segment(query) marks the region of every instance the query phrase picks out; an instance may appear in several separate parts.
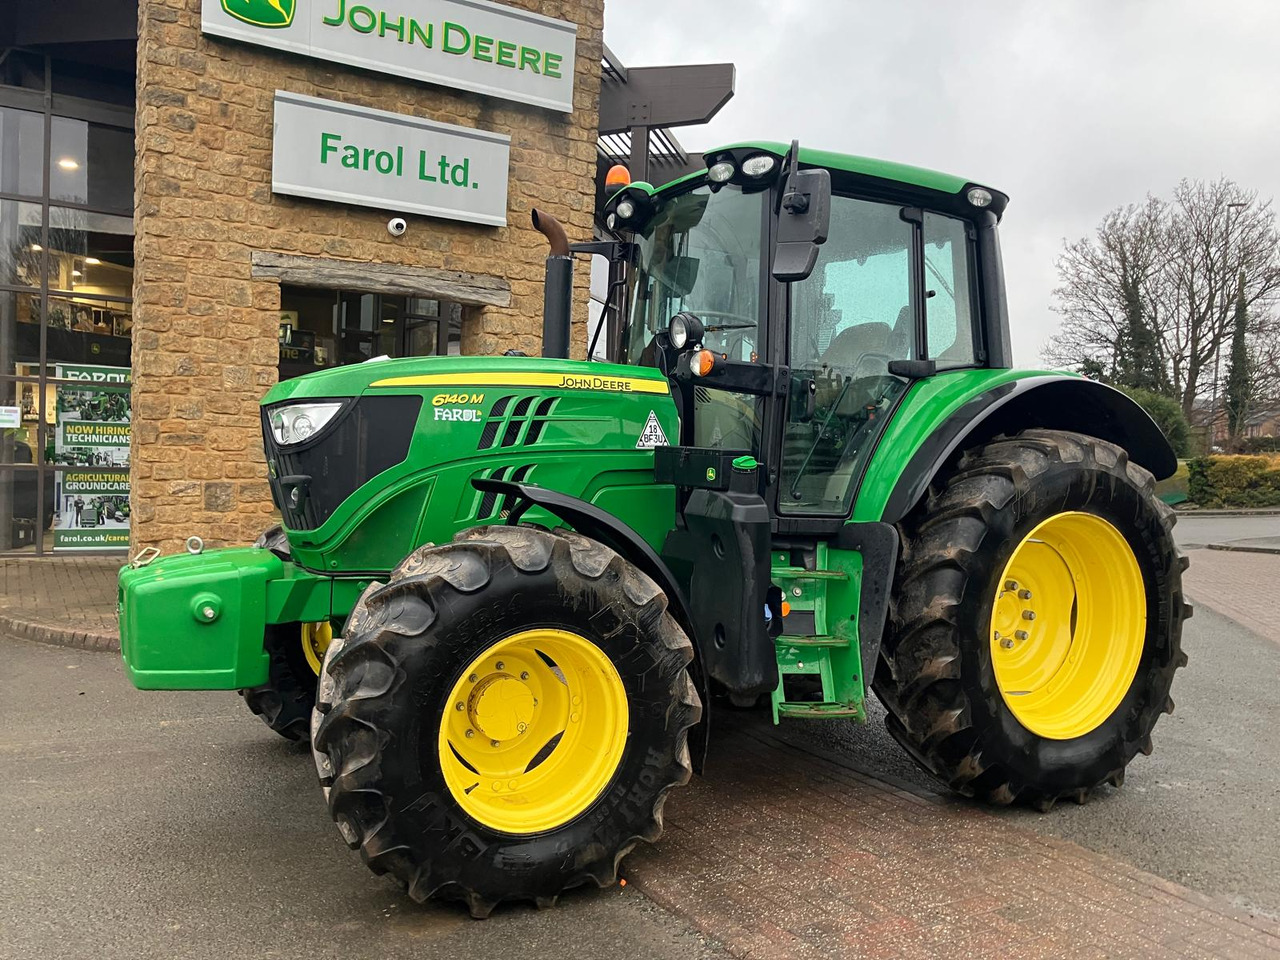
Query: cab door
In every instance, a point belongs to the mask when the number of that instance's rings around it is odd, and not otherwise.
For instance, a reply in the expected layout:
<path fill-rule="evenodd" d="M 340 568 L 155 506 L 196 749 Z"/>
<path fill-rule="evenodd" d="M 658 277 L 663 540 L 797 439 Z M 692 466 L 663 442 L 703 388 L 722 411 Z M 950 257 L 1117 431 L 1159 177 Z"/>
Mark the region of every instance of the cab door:
<path fill-rule="evenodd" d="M 783 432 L 777 507 L 779 514 L 842 516 L 849 514 L 856 483 L 882 425 L 908 381 L 889 372 L 890 362 L 916 358 L 918 350 L 917 224 L 903 218 L 901 205 L 833 195 L 829 236 L 808 279 L 791 284 L 788 346 L 792 385 Z"/>
<path fill-rule="evenodd" d="M 787 344 L 792 378 L 783 426 L 781 465 L 775 506 L 780 515 L 847 517 L 851 511 L 861 476 L 879 436 L 911 381 L 894 371 L 894 361 L 933 360 L 938 371 L 978 365 L 983 357 L 977 335 L 973 227 L 964 220 L 899 204 L 838 195 L 833 195 L 829 236 L 808 279 L 790 284 Z"/>

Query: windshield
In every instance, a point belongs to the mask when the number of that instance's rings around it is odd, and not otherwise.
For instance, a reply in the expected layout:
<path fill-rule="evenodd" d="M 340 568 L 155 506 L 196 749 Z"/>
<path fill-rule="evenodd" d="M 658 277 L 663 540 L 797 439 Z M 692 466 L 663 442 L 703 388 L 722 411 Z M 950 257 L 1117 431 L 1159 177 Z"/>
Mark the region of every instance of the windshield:
<path fill-rule="evenodd" d="M 703 345 L 734 360 L 756 361 L 760 315 L 762 205 L 767 193 L 743 194 L 738 188 L 726 186 L 713 193 L 708 186 L 702 186 L 666 201 L 638 236 L 639 260 L 631 301 L 632 311 L 622 338 L 620 362 L 654 365 L 653 339 L 679 311 L 690 311 L 701 320 L 707 333 Z"/>

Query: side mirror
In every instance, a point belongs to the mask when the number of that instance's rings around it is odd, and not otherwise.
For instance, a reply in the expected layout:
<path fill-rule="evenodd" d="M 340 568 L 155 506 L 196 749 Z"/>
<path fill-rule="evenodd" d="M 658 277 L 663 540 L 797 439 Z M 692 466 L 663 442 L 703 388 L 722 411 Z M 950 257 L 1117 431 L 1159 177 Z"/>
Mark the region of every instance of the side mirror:
<path fill-rule="evenodd" d="M 791 168 L 783 189 L 772 271 L 774 278 L 781 282 L 793 282 L 806 279 L 814 268 L 819 252 L 818 247 L 826 241 L 829 228 L 831 204 L 831 184 L 829 171 L 823 169 L 797 170 L 798 147 L 793 143 Z"/>

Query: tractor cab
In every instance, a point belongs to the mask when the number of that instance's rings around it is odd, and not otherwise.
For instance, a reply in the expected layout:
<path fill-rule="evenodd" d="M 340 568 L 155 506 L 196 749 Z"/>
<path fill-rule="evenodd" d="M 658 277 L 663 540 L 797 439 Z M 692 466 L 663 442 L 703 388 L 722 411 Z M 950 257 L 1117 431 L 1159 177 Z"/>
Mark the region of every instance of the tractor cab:
<path fill-rule="evenodd" d="M 680 445 L 753 454 L 764 467 L 761 486 L 776 532 L 830 527 L 849 517 L 862 473 L 894 407 L 913 380 L 945 370 L 1001 365 L 1009 350 L 1002 333 L 996 224 L 1007 198 L 987 188 L 898 165 L 844 158 L 844 168 L 817 165 L 833 157 L 774 143 L 717 150 L 707 156 L 708 170 L 658 190 L 636 183 L 613 197 L 606 215 L 617 230 L 629 230 L 636 244 L 616 359 L 624 363 L 660 366 L 678 386 L 682 410 Z M 980 262 L 988 262 L 993 281 L 986 312 L 980 303 Z M 991 331 L 980 320 L 987 314 L 996 319 Z"/>

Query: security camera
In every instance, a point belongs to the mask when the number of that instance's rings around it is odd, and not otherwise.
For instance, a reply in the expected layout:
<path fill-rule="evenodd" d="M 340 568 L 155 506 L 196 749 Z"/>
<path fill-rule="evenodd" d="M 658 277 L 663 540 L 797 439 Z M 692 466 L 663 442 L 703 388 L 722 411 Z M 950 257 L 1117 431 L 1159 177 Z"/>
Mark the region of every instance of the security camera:
<path fill-rule="evenodd" d="M 390 235 L 394 237 L 398 237 L 402 236 L 406 233 L 408 224 L 404 218 L 396 217 L 389 220 L 387 224 L 387 230 Z"/>

